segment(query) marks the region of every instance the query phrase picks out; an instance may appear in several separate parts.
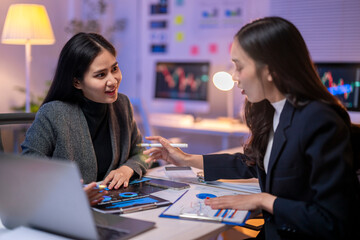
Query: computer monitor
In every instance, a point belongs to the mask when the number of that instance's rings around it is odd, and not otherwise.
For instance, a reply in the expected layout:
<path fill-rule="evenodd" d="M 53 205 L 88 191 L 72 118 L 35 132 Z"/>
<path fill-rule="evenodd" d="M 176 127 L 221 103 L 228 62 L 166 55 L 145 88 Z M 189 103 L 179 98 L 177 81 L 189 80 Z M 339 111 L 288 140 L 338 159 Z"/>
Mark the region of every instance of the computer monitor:
<path fill-rule="evenodd" d="M 332 63 L 318 62 L 320 63 L 315 63 L 318 73 L 323 84 L 328 88 L 329 92 L 338 98 L 349 111 L 353 111 L 360 112 L 360 73 L 360 63 Z"/>
<path fill-rule="evenodd" d="M 166 110 L 170 112 L 185 113 L 203 113 L 209 110 L 208 94 L 209 74 L 209 70 L 210 66 L 209 62 L 157 62 L 155 68 L 155 83 L 154 100 L 156 105 L 163 110 Z"/>

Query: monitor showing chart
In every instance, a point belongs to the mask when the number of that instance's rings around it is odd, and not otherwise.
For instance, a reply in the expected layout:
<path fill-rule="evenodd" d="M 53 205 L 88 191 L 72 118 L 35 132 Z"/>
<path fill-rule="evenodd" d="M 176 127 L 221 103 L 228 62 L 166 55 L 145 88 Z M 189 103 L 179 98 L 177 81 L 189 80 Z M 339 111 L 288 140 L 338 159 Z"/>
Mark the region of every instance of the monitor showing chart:
<path fill-rule="evenodd" d="M 359 100 L 360 88 L 360 63 L 316 63 L 317 70 L 319 75 L 322 82 L 332 94 L 338 98 L 349 111 L 360 111 L 360 104 Z"/>
<path fill-rule="evenodd" d="M 155 68 L 155 83 L 154 100 L 159 104 L 163 104 L 163 107 L 171 111 L 177 108 L 182 108 L 183 112 L 191 113 L 198 112 L 205 112 L 209 110 L 208 95 L 209 74 L 210 62 L 157 62 Z"/>

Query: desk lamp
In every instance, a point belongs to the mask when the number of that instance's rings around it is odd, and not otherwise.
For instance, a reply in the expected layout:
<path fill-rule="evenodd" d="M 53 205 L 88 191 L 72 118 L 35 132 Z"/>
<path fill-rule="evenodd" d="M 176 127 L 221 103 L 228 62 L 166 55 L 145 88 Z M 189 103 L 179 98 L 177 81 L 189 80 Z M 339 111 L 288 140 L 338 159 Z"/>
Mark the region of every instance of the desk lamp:
<path fill-rule="evenodd" d="M 233 96 L 233 91 L 231 91 L 234 85 L 234 80 L 233 82 L 232 77 L 229 73 L 221 71 L 216 73 L 215 73 L 213 77 L 213 82 L 216 87 L 217 88 L 222 91 L 228 91 L 227 96 L 227 114 L 229 119 L 232 119 L 234 116 L 234 112 L 233 107 L 234 109 Z"/>
<path fill-rule="evenodd" d="M 35 4 L 12 4 L 9 8 L 5 22 L 2 34 L 1 42 L 5 44 L 25 45 L 25 65 L 26 87 L 26 101 L 25 108 L 26 112 L 30 112 L 30 75 L 31 53 L 31 45 L 49 45 L 54 44 L 55 40 L 50 21 L 46 10 L 44 6 Z"/>

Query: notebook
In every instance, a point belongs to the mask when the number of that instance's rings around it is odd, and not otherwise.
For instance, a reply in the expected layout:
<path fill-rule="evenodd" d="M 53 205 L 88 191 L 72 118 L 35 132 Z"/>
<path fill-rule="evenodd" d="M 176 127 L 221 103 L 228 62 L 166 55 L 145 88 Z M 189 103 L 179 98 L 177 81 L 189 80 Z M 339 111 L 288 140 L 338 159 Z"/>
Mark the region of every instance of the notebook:
<path fill-rule="evenodd" d="M 61 235 L 67 237 L 81 239 L 109 239 L 115 237 L 118 239 L 127 239 L 154 227 L 154 222 L 145 221 L 96 212 L 91 210 L 87 197 L 82 188 L 80 173 L 75 163 L 68 161 L 52 160 L 19 155 L 0 153 L 0 218 L 4 226 L 11 229 L 21 226 L 25 226 Z"/>

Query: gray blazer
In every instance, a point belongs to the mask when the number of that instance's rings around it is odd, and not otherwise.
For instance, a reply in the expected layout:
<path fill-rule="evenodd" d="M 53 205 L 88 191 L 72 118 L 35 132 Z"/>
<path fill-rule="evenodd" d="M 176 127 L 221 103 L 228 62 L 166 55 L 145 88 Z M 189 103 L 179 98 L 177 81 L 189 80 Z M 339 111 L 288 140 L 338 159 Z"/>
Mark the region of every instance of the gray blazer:
<path fill-rule="evenodd" d="M 95 152 L 86 119 L 80 107 L 76 104 L 72 104 L 60 101 L 53 101 L 45 104 L 40 108 L 33 123 L 27 131 L 25 141 L 21 144 L 23 154 L 28 154 L 46 157 L 75 161 L 78 165 L 85 183 L 97 180 L 97 162 Z M 133 113 L 131 104 L 128 98 L 124 94 L 119 94 L 118 98 L 114 103 L 110 104 L 110 132 L 112 147 L 112 162 L 107 172 L 107 174 L 112 170 L 116 169 L 123 165 L 130 167 L 141 177 L 145 173 L 148 166 L 145 162 L 145 157 L 141 152 L 145 149 L 135 146 L 143 140 L 133 117 Z"/>

